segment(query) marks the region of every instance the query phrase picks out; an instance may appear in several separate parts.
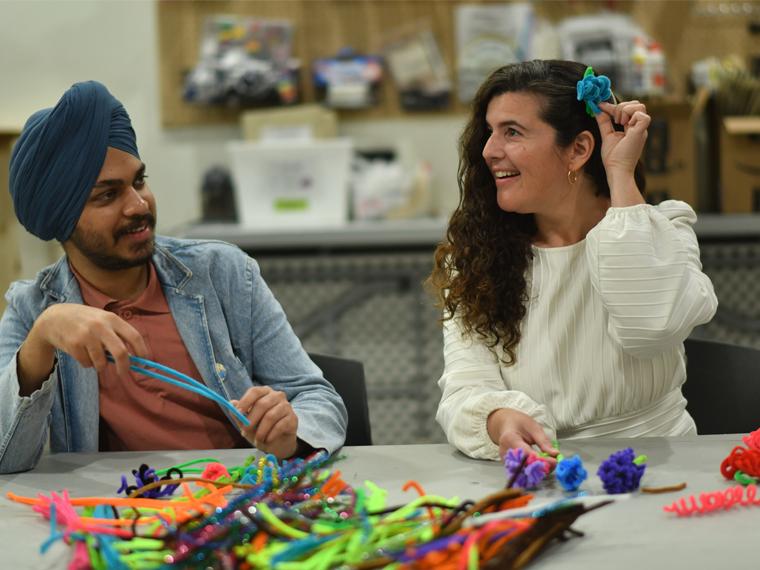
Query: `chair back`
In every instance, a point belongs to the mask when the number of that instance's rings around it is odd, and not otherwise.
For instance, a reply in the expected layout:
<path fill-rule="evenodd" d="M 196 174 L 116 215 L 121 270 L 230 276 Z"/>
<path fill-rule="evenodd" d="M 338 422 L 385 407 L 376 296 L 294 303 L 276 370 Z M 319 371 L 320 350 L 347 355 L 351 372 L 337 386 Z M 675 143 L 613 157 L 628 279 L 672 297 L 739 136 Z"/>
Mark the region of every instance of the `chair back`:
<path fill-rule="evenodd" d="M 684 342 L 687 361 L 687 380 L 683 387 L 683 392 L 688 402 L 687 409 L 694 419 L 700 434 L 747 433 L 760 428 L 760 350 L 713 341 L 689 338 Z"/>
<path fill-rule="evenodd" d="M 372 445 L 371 430 L 363 364 L 359 361 L 332 356 L 310 353 L 309 355 L 312 360 L 322 371 L 326 380 L 330 382 L 344 401 L 348 414 L 347 432 L 345 446 L 355 446 Z"/>

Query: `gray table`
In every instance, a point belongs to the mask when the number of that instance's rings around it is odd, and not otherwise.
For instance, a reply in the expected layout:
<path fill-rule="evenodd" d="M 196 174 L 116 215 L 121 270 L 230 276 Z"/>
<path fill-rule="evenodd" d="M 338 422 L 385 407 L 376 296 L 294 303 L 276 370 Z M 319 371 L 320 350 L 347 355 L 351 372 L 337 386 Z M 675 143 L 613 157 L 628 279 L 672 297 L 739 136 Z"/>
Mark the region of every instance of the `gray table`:
<path fill-rule="evenodd" d="M 719 464 L 734 446 L 741 443 L 740 436 L 702 436 L 693 438 L 649 438 L 633 440 L 605 439 L 560 443 L 565 454 L 580 453 L 590 476 L 583 487 L 594 494 L 603 492 L 595 472 L 599 464 L 613 451 L 630 446 L 650 459 L 642 485 L 661 486 L 687 481 L 686 491 L 661 495 L 637 494 L 581 517 L 573 528 L 587 533 L 585 537 L 554 544 L 529 567 L 537 569 L 545 568 L 618 570 L 730 568 L 737 570 L 759 568 L 760 507 L 736 507 L 730 511 L 683 519 L 664 513 L 661 507 L 686 494 L 721 489 L 728 486 L 719 473 Z M 144 462 L 158 468 L 205 456 L 203 452 L 183 452 L 62 454 L 45 457 L 33 472 L 0 477 L 0 567 L 11 569 L 65 568 L 70 556 L 69 548 L 59 543 L 42 557 L 37 550 L 48 535 L 48 524 L 28 507 L 9 502 L 4 495 L 9 491 L 28 496 L 65 488 L 74 496 L 114 495 L 120 476 Z M 347 482 L 358 485 L 368 478 L 389 489 L 389 503 L 406 502 L 416 495 L 400 491 L 402 486 L 411 477 L 420 482 L 428 493 L 477 499 L 503 487 L 505 482 L 504 470 L 499 464 L 468 459 L 447 445 L 419 445 L 415 446 L 380 446 L 344 449 L 345 459 L 337 464 Z M 208 453 L 231 465 L 240 464 L 247 454 L 238 450 L 221 450 Z M 562 493 L 557 490 L 547 489 L 538 492 L 537 500 Z"/>

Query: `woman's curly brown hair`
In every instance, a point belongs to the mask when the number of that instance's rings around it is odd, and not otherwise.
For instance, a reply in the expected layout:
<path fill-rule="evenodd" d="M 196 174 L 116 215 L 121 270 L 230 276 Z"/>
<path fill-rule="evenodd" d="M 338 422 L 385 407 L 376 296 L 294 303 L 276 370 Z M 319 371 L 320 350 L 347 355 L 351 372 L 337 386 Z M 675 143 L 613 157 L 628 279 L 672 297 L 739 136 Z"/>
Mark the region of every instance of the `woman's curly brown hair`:
<path fill-rule="evenodd" d="M 501 360 L 508 365 L 514 364 L 527 302 L 526 271 L 532 258 L 531 243 L 536 231 L 534 215 L 504 212 L 497 206 L 495 181 L 481 153 L 490 135 L 485 118 L 489 102 L 495 97 L 508 92 L 532 93 L 539 98 L 541 119 L 556 129 L 556 145 L 565 149 L 583 130 L 591 132 L 595 140 L 594 151 L 582 170 L 595 182 L 598 195 L 610 195 L 601 155 L 601 136 L 595 119 L 585 112 L 585 103 L 576 100 L 576 85 L 587 67 L 575 61 L 537 60 L 505 66 L 493 72 L 480 88 L 473 101 L 471 116 L 459 140 L 460 159 L 458 173 L 460 201 L 450 219 L 445 241 L 435 250 L 434 268 L 427 284 L 433 288 L 444 313 L 443 320 L 459 317 L 465 334 L 476 333 L 493 349 L 500 343 L 503 349 Z M 644 191 L 644 179 L 639 165 L 635 175 L 639 190 Z"/>

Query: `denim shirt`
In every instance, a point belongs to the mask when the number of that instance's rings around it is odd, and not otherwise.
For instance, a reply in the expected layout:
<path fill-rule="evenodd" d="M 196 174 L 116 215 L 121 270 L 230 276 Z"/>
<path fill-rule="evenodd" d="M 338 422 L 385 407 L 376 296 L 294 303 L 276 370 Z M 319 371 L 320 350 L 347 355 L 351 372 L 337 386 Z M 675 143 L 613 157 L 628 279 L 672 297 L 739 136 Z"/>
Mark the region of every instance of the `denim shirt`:
<path fill-rule="evenodd" d="M 157 237 L 153 262 L 179 333 L 205 384 L 226 399 L 239 399 L 251 386 L 264 385 L 285 393 L 298 417 L 298 438 L 316 448 L 325 448 L 331 453 L 341 447 L 345 439 L 347 416 L 343 401 L 311 361 L 288 323 L 284 312 L 261 277 L 257 263 L 235 246 L 222 242 Z M 29 396 L 20 397 L 17 373 L 17 353 L 36 319 L 47 307 L 57 303 L 83 303 L 78 284 L 64 256 L 56 263 L 42 270 L 35 279 L 13 283 L 6 294 L 8 305 L 0 323 L 0 474 L 32 469 L 38 462 L 49 434 L 51 452 L 98 452 L 99 434 L 99 393 L 97 373 L 94 368 L 83 368 L 68 354 L 57 349 L 54 370 L 39 389 Z M 235 424 L 230 413 L 225 410 L 228 419 Z"/>

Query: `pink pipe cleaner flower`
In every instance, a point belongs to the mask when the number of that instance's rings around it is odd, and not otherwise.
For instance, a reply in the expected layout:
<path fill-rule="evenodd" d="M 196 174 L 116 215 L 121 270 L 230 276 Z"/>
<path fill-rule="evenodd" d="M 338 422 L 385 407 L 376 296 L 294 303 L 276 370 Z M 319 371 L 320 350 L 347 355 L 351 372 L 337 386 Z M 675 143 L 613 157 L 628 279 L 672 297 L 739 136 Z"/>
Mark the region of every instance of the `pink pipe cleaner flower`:
<path fill-rule="evenodd" d="M 755 450 L 760 451 L 760 428 L 743 437 L 743 441 L 746 446 L 750 448 Z"/>
<path fill-rule="evenodd" d="M 222 477 L 230 478 L 230 475 L 226 468 L 223 464 L 219 463 L 208 463 L 201 476 L 201 478 L 212 480 L 216 480 Z"/>

